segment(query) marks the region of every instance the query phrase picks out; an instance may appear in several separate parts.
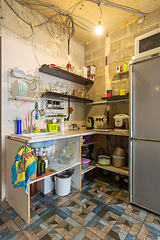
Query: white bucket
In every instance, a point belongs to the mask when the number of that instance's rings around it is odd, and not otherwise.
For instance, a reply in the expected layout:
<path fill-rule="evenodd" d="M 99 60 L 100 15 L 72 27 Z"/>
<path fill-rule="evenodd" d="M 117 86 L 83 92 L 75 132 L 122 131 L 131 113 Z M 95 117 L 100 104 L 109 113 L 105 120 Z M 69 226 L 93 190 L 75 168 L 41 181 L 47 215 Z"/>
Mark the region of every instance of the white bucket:
<path fill-rule="evenodd" d="M 69 194 L 70 193 L 71 183 L 71 176 L 66 178 L 61 178 L 57 176 L 56 175 L 55 182 L 55 190 L 57 195 L 60 196 L 65 196 Z"/>

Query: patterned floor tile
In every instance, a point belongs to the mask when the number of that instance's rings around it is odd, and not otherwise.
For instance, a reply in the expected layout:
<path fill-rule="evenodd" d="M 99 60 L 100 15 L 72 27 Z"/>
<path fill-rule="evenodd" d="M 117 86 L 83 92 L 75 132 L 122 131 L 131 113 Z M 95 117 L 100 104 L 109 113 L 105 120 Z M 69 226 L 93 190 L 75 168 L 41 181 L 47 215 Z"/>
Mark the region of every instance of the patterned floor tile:
<path fill-rule="evenodd" d="M 25 240 L 29 239 L 56 240 L 86 240 L 90 239 L 95 240 L 114 240 L 118 239 L 123 240 L 160 240 L 160 216 L 129 203 L 128 200 L 128 192 L 115 186 L 100 182 L 91 182 L 86 180 L 82 182 L 82 190 L 80 192 L 75 189 L 71 189 L 71 193 L 67 196 L 63 197 L 59 197 L 53 192 L 43 195 L 42 193 L 38 193 L 31 197 L 31 221 L 29 224 L 24 222 L 21 218 L 7 202 L 0 202 L 0 239 L 5 240 Z"/>

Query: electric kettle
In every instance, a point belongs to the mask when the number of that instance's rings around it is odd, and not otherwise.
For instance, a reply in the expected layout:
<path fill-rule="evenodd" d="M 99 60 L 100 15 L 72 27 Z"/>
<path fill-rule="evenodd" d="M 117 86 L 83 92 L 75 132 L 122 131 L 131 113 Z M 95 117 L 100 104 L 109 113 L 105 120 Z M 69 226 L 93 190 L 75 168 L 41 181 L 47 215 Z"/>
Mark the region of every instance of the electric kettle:
<path fill-rule="evenodd" d="M 89 117 L 87 118 L 86 129 L 93 129 L 94 127 L 94 118 L 93 117 Z"/>

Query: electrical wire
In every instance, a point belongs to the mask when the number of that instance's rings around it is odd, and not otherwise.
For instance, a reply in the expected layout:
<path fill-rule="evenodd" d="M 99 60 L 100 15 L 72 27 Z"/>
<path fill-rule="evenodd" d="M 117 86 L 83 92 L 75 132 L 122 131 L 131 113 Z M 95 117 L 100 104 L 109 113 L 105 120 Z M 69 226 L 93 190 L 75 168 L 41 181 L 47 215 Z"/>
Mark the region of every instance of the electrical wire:
<path fill-rule="evenodd" d="M 33 32 L 32 39 L 32 50 L 35 57 L 37 63 L 39 67 L 41 66 L 37 58 L 36 53 L 36 49 L 34 47 L 34 41 L 35 33 Z M 33 31 L 33 28 L 32 30 Z"/>
<path fill-rule="evenodd" d="M 15 14 L 24 22 L 31 27 L 32 27 L 31 23 L 29 23 L 21 17 L 20 16 L 12 7 L 7 0 L 4 0 L 4 1 Z"/>

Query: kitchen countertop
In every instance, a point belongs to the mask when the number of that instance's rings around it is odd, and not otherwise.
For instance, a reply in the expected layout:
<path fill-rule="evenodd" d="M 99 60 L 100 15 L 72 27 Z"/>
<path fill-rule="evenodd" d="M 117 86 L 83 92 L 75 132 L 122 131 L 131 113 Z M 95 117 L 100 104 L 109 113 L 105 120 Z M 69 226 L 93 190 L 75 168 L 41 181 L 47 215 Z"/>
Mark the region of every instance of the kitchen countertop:
<path fill-rule="evenodd" d="M 97 130 L 97 131 L 89 129 L 82 128 L 78 130 L 68 130 L 64 132 L 57 131 L 59 132 L 55 133 L 44 133 L 38 136 L 38 133 L 33 133 L 35 134 L 30 133 L 26 134 L 16 134 L 6 135 L 7 138 L 18 140 L 25 142 L 32 143 L 42 141 L 55 140 L 67 138 L 72 137 L 82 136 L 98 134 L 116 135 L 129 136 L 128 132 L 118 132 L 111 129 L 112 130 L 100 131 Z M 32 136 L 33 135 L 35 136 Z"/>

